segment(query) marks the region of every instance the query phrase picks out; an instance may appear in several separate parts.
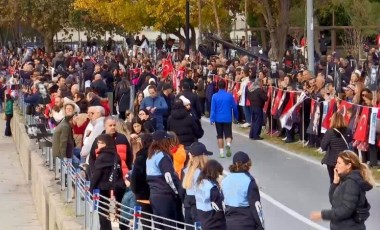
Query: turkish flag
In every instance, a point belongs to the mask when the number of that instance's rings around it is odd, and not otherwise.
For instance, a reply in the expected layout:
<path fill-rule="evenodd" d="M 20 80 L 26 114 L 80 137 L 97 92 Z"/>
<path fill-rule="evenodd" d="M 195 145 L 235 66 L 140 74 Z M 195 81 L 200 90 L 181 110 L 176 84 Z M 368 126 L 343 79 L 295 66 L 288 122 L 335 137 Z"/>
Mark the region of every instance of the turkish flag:
<path fill-rule="evenodd" d="M 162 63 L 162 67 L 163 69 L 162 74 L 162 78 L 166 79 L 169 74 L 173 72 L 173 66 L 170 59 L 164 59 Z"/>
<path fill-rule="evenodd" d="M 369 107 L 363 107 L 358 122 L 354 135 L 354 139 L 358 141 L 362 141 L 366 142 L 368 141 L 369 127 L 368 129 L 369 114 L 370 110 Z"/>
<path fill-rule="evenodd" d="M 279 89 L 277 90 L 277 94 L 275 98 L 274 103 L 273 103 L 271 112 L 272 116 L 276 115 L 276 114 L 278 110 L 279 105 L 283 95 L 283 90 Z"/>
<path fill-rule="evenodd" d="M 267 89 L 267 98 L 268 98 L 264 105 L 263 110 L 264 113 L 267 113 L 268 111 L 269 103 L 270 103 L 272 99 L 272 95 L 273 87 L 271 86 L 270 85 Z"/>
<path fill-rule="evenodd" d="M 233 88 L 232 93 L 234 99 L 237 104 L 239 101 L 239 97 L 238 93 L 240 89 L 240 84 L 242 83 L 238 82 L 237 82 Z"/>
<path fill-rule="evenodd" d="M 347 102 L 347 101 L 342 100 L 338 108 L 337 112 L 341 113 L 343 115 L 345 122 L 345 123 L 347 126 L 349 125 L 352 114 L 351 107 L 352 109 L 352 104 Z"/>
<path fill-rule="evenodd" d="M 326 129 L 329 129 L 330 127 L 331 119 L 335 109 L 336 100 L 335 99 L 331 99 L 329 103 L 329 105 L 327 113 L 322 123 L 322 127 Z"/>
<path fill-rule="evenodd" d="M 285 114 L 293 107 L 295 100 L 295 96 L 296 96 L 295 92 L 289 92 L 288 95 L 288 100 L 285 106 L 281 112 L 281 117 L 284 113 Z"/>

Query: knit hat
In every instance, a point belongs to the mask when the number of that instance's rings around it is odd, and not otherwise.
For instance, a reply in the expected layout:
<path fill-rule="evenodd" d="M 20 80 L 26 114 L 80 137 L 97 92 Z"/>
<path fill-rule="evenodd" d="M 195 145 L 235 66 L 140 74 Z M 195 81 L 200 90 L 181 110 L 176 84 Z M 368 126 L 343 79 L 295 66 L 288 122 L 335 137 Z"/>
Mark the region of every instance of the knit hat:
<path fill-rule="evenodd" d="M 235 164 L 239 162 L 241 162 L 243 164 L 248 163 L 250 160 L 249 156 L 245 152 L 239 151 L 235 153 L 233 157 L 233 164 Z"/>
<path fill-rule="evenodd" d="M 185 96 L 182 95 L 178 98 L 181 100 L 182 100 L 184 106 L 189 105 L 191 104 L 190 100 L 185 97 Z"/>

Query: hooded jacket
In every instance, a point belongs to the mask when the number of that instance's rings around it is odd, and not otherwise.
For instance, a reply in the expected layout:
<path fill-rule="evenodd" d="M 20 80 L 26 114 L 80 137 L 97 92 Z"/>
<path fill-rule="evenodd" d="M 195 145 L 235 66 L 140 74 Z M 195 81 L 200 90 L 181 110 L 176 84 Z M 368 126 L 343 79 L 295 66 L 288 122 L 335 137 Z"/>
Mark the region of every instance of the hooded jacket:
<path fill-rule="evenodd" d="M 97 188 L 101 190 L 112 190 L 116 188 L 124 188 L 125 186 L 122 174 L 119 155 L 117 154 L 115 148 L 105 147 L 99 150 L 99 156 L 96 160 L 95 163 L 90 182 L 90 191 L 93 191 L 93 189 Z"/>
<path fill-rule="evenodd" d="M 179 142 L 185 146 L 190 146 L 192 143 L 197 141 L 199 136 L 198 131 L 200 128 L 195 121 L 192 116 L 186 109 L 183 105 L 179 107 L 174 107 L 172 110 L 167 122 L 167 127 L 169 131 L 173 131 L 178 136 Z"/>
<path fill-rule="evenodd" d="M 359 223 L 355 222 L 354 218 L 355 212 L 357 208 L 364 205 L 364 201 L 360 201 L 359 198 L 361 193 L 365 193 L 372 189 L 372 185 L 365 181 L 361 175 L 359 170 L 354 170 L 347 175 L 341 176 L 341 180 L 339 184 L 331 184 L 329 193 L 329 197 L 332 208 L 328 210 L 322 210 L 322 219 L 326 220 L 330 220 L 330 226 L 331 230 L 365 230 L 366 228 L 364 223 Z"/>

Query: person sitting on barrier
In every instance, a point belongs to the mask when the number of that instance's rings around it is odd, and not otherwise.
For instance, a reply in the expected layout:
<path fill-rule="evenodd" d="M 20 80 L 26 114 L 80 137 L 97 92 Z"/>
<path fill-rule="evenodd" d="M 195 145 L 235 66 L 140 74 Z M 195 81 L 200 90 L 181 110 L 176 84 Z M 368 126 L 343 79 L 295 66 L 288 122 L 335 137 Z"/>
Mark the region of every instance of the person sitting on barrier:
<path fill-rule="evenodd" d="M 251 160 L 246 153 L 239 151 L 233 155 L 233 163 L 229 168 L 231 173 L 226 176 L 221 183 L 224 196 L 225 213 L 227 229 L 232 230 L 236 229 L 243 230 L 264 230 L 264 221 L 261 203 L 260 202 L 260 195 L 258 187 L 255 180 L 249 172 L 252 164 Z"/>
<path fill-rule="evenodd" d="M 150 146 L 148 158 L 146 162 L 147 181 L 150 188 L 150 203 L 152 207 L 153 214 L 171 220 L 167 220 L 156 217 L 154 219 L 155 223 L 155 228 L 162 229 L 173 229 L 170 227 L 164 227 L 158 223 L 161 223 L 170 226 L 177 226 L 172 220 L 179 220 L 178 212 L 182 212 L 178 210 L 177 204 L 179 197 L 180 182 L 178 176 L 175 172 L 173 165 L 172 157 L 170 154 L 171 138 L 173 137 L 163 130 L 153 132 L 153 144 Z"/>
<path fill-rule="evenodd" d="M 196 203 L 197 215 L 199 219 L 202 229 L 211 229 L 226 230 L 226 221 L 223 210 L 223 194 L 221 193 L 219 181 L 220 178 L 223 174 L 223 168 L 221 164 L 215 160 L 209 160 L 205 165 L 200 174 L 196 182 L 195 199 Z"/>
<path fill-rule="evenodd" d="M 150 214 L 152 213 L 152 208 L 149 199 L 150 195 L 150 191 L 149 186 L 147 182 L 146 166 L 146 162 L 148 157 L 148 151 L 151 144 L 153 140 L 152 138 L 152 134 L 148 133 L 143 133 L 138 136 L 141 138 L 142 145 L 142 149 L 136 153 L 136 157 L 134 163 L 133 169 L 130 178 L 130 187 L 132 191 L 135 195 L 137 204 L 141 207 L 142 214 L 142 218 L 149 220 L 145 220 L 141 219 L 142 227 L 145 230 L 151 229 L 151 221 L 149 221 L 151 218 Z"/>
<path fill-rule="evenodd" d="M 213 154 L 209 151 L 208 151 L 203 143 L 197 142 L 192 143 L 187 150 L 188 152 L 189 160 L 185 169 L 183 169 L 183 176 L 182 187 L 186 190 L 183 199 L 184 203 L 185 215 L 185 222 L 189 224 L 193 224 L 199 220 L 197 214 L 197 210 L 195 197 L 196 193 L 196 183 L 201 172 L 208 160 L 208 156 Z"/>
<path fill-rule="evenodd" d="M 112 230 L 111 222 L 108 218 L 110 214 L 111 200 L 115 200 L 119 196 L 124 194 L 119 194 L 118 191 L 125 191 L 125 186 L 122 174 L 121 165 L 121 161 L 119 156 L 116 151 L 116 147 L 114 139 L 111 135 L 105 134 L 101 134 L 97 139 L 97 146 L 99 151 L 99 155 L 96 159 L 92 174 L 90 181 L 90 190 L 92 193 L 95 189 L 99 189 L 100 198 L 98 210 L 99 216 L 100 230 Z M 121 229 L 127 229 L 126 226 L 120 225 Z"/>

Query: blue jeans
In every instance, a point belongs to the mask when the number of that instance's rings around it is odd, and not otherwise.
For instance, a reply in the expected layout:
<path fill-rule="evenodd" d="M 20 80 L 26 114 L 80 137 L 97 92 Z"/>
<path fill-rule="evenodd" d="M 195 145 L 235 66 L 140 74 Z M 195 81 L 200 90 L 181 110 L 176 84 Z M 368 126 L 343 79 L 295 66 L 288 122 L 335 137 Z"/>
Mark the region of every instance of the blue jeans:
<path fill-rule="evenodd" d="M 253 106 L 252 108 L 251 106 L 252 112 L 252 122 L 250 130 L 249 138 L 259 138 L 260 136 L 263 124 L 263 109 L 259 107 L 255 106 Z"/>
<path fill-rule="evenodd" d="M 81 152 L 81 148 L 74 147 L 76 148 L 73 149 L 73 153 L 72 162 L 74 167 L 77 168 L 78 168 L 78 167 L 81 163 L 85 163 L 86 157 L 81 157 L 80 152 Z"/>
<path fill-rule="evenodd" d="M 243 109 L 246 123 L 247 123 L 251 124 L 252 120 L 252 116 L 251 113 L 252 115 L 251 107 L 249 106 L 244 106 Z"/>
<path fill-rule="evenodd" d="M 133 219 L 133 210 L 136 205 L 136 199 L 134 193 L 129 189 L 125 192 L 121 202 L 123 206 L 121 207 L 122 211 L 120 214 L 121 214 L 122 218 L 119 220 L 127 224 L 129 219 L 130 220 Z M 129 209 L 130 207 L 132 209 Z M 127 208 L 128 206 L 129 208 Z M 125 206 L 127 207 L 124 207 Z"/>

